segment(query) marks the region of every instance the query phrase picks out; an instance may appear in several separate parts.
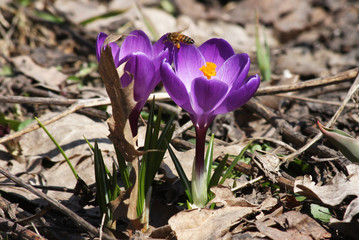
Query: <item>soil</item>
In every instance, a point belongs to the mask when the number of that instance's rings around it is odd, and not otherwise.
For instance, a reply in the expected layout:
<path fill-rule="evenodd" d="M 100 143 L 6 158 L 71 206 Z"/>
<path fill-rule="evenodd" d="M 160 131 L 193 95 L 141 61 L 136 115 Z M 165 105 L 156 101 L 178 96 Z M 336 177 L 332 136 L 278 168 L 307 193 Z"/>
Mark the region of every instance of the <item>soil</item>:
<path fill-rule="evenodd" d="M 356 159 L 347 159 L 329 137 L 323 138 L 318 127 L 318 122 L 331 128 L 339 129 L 356 138 L 359 134 L 358 86 L 359 34 L 359 2 L 348 0 L 302 0 L 243 0 L 239 1 L 201 0 L 126 1 L 118 0 L 33 0 L 5 0 L 0 3 L 0 192 L 0 239 L 11 239 L 144 239 L 358 239 L 358 214 L 357 199 L 359 182 Z M 239 161 L 235 166 L 231 176 L 224 184 L 213 188 L 215 205 L 199 210 L 186 210 L 186 195 L 171 158 L 167 152 L 153 184 L 149 225 L 147 232 L 125 213 L 116 214 L 115 231 L 103 227 L 96 190 L 93 152 L 84 139 L 83 135 L 93 144 L 97 139 L 106 165 L 112 171 L 113 162 L 116 157 L 106 121 L 112 113 L 111 103 L 100 75 L 95 51 L 97 35 L 101 32 L 128 35 L 132 30 L 140 29 L 146 32 L 153 43 L 166 33 L 180 31 L 194 39 L 196 47 L 211 38 L 222 38 L 228 41 L 237 53 L 246 52 L 251 58 L 250 75 L 261 74 L 256 52 L 256 25 L 259 30 L 260 41 L 269 45 L 271 80 L 262 82 L 255 96 L 241 108 L 229 113 L 217 116 L 210 128 L 215 137 L 215 166 L 222 161 L 226 153 L 230 154 L 228 166 L 251 139 L 253 143 L 245 154 L 246 161 Z M 195 135 L 188 113 L 176 106 L 168 97 L 156 97 L 156 109 L 162 106 L 165 121 L 174 113 L 175 135 L 171 143 L 187 174 L 191 175 Z M 76 179 L 63 156 L 44 131 L 38 127 L 35 117 L 39 118 L 62 148 L 81 178 Z M 146 104 L 141 115 L 138 143 L 142 147 L 150 104 Z M 120 176 L 118 180 L 123 194 L 114 208 L 118 210 L 127 201 Z M 155 94 L 163 94 L 165 90 L 161 83 L 155 88 Z"/>

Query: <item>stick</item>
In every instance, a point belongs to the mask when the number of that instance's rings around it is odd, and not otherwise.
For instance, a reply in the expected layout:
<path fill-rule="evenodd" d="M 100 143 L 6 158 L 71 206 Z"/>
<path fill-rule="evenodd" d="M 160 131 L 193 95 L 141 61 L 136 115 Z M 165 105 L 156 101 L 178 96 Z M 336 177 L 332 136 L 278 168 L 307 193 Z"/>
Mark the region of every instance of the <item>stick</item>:
<path fill-rule="evenodd" d="M 4 232 L 10 235 L 16 236 L 16 239 L 14 236 L 14 239 L 35 240 L 47 240 L 32 231 L 27 229 L 19 224 L 17 224 L 11 221 L 4 218 L 0 217 L 0 231 L 3 232 Z"/>
<path fill-rule="evenodd" d="M 99 230 L 90 224 L 82 218 L 66 207 L 57 201 L 40 191 L 36 189 L 19 178 L 2 168 L 0 168 L 0 173 L 17 184 L 21 186 L 37 196 L 47 201 L 53 208 L 58 210 L 66 215 L 70 218 L 76 223 L 84 229 L 90 233 L 95 236 L 99 236 Z M 112 240 L 113 238 L 104 233 L 103 235 L 103 239 L 105 239 Z"/>
<path fill-rule="evenodd" d="M 288 85 L 274 86 L 259 88 L 254 96 L 270 95 L 274 94 L 281 93 L 296 91 L 314 88 L 315 87 L 319 87 L 334 84 L 341 82 L 348 81 L 353 79 L 357 76 L 358 72 L 358 68 L 355 68 L 333 76 L 315 79 L 297 83 L 292 85 Z"/>
<path fill-rule="evenodd" d="M 352 96 L 359 88 L 359 74 L 358 74 L 354 82 L 348 92 L 343 102 L 326 126 L 328 128 L 332 127 L 342 112 L 344 110 L 345 106 L 352 97 Z M 305 151 L 321 138 L 323 134 L 320 131 L 316 136 L 295 152 L 283 158 L 285 162 L 288 162 Z"/>

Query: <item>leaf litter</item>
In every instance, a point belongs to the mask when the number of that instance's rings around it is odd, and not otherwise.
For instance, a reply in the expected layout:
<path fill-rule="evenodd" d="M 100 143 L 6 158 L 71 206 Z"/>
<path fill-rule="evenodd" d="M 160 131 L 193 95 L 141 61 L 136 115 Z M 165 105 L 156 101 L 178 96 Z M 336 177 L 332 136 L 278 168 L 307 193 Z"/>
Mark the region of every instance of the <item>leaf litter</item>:
<path fill-rule="evenodd" d="M 9 0 L 1 4 L 0 23 L 4 30 L 1 34 L 5 36 L 0 43 L 7 47 L 0 58 L 0 68 L 11 65 L 16 75 L 0 75 L 1 94 L 5 97 L 12 96 L 83 98 L 80 87 L 67 79 L 68 75 L 76 72 L 88 61 L 94 61 L 94 44 L 96 32 L 107 30 L 111 32 L 129 32 L 135 27 L 153 33 L 152 40 L 156 40 L 153 36 L 179 30 L 181 25 L 189 25 L 188 33 L 200 44 L 210 37 L 223 37 L 232 44 L 237 52 L 249 52 L 253 60 L 255 55 L 254 16 L 250 10 L 258 7 L 260 23 L 265 24 L 269 44 L 272 49 L 272 61 L 273 81 L 269 85 L 296 84 L 289 81 L 288 72 L 303 84 L 309 79 L 337 74 L 349 69 L 356 72 L 358 50 L 356 24 L 359 5 L 352 1 L 343 1 L 339 4 L 334 1 L 315 3 L 306 0 L 298 6 L 290 1 L 241 1 L 224 4 L 225 1 L 212 1 L 212 6 L 206 1 L 173 2 L 179 14 L 175 17 L 158 6 L 155 10 L 149 2 L 141 6 L 126 2 L 124 9 L 116 8 L 116 1 L 101 2 L 91 1 L 92 8 L 85 7 L 88 1 L 70 1 L 45 4 L 39 2 L 31 7 L 61 17 L 72 24 L 67 27 L 55 25 L 34 15 L 29 8 L 17 10 Z M 216 137 L 224 142 L 235 141 L 231 146 L 215 146 L 215 159 L 219 160 L 226 152 L 236 156 L 245 145 L 246 137 L 263 137 L 255 143 L 271 145 L 275 150 L 261 150 L 247 156 L 249 164 L 240 164 L 241 168 L 247 175 L 235 172 L 230 185 L 213 187 L 213 208 L 183 210 L 184 193 L 179 184 L 172 162 L 165 159 L 161 171 L 156 178 L 152 211 L 159 221 L 152 220 L 153 227 L 149 233 L 133 233 L 144 238 L 211 239 L 357 239 L 358 215 L 358 170 L 356 164 L 342 165 L 337 159 L 344 158 L 340 153 L 321 150 L 335 147 L 326 141 L 319 141 L 317 147 L 300 155 L 287 166 L 282 166 L 283 157 L 293 152 L 284 147 L 286 143 L 297 149 L 319 132 L 315 121 L 328 122 L 336 109 L 322 103 L 310 103 L 314 99 L 341 102 L 350 87 L 352 78 L 344 77 L 342 82 L 276 97 L 262 100 L 264 107 L 252 102 L 242 109 L 223 121 L 215 121 Z M 64 203 L 99 228 L 101 220 L 95 201 L 84 207 L 77 204 L 72 191 L 76 184 L 70 170 L 47 137 L 39 129 L 18 139 L 21 149 L 17 149 L 24 162 L 18 161 L 4 147 L 0 147 L 0 166 L 18 176 L 29 184 L 40 187 L 51 197 Z M 82 178 L 91 187 L 94 182 L 92 155 L 82 137 L 100 140 L 100 147 L 105 153 L 105 162 L 112 167 L 113 155 L 112 145 L 107 137 L 110 128 L 110 137 L 130 160 L 141 153 L 134 146 L 126 121 L 116 122 L 108 119 L 108 127 L 102 119 L 91 119 L 78 114 L 72 114 L 47 126 L 71 159 Z M 2 177 L 1 197 L 2 205 L 1 220 L 14 221 L 33 216 L 35 225 L 46 239 L 88 239 L 89 235 L 69 225 L 63 226 L 52 220 L 63 221 L 64 217 L 56 212 L 50 213 L 43 207 L 45 202 Z M 117 72 L 100 63 L 99 70 L 113 104 L 113 115 L 125 120 L 132 105 L 119 96 L 130 96 L 133 90 L 128 89 L 123 93 L 114 92 L 118 83 Z M 46 117 L 48 113 L 64 111 L 65 107 L 33 104 L 15 104 L 7 103 L 0 106 L 1 112 L 11 118 L 31 118 L 35 115 Z M 356 138 L 358 130 L 358 108 L 348 104 L 335 126 Z M 116 218 L 121 226 L 130 217 L 125 210 L 131 203 L 131 192 L 124 192 L 114 205 L 114 211 L 121 211 Z M 97 72 L 91 72 L 80 84 L 93 89 L 105 88 Z M 176 152 L 181 160 L 189 163 L 184 169 L 190 175 L 194 151 L 178 148 Z M 55 61 L 46 55 L 41 61 L 37 61 L 34 54 L 40 50 L 49 52 L 58 49 L 61 60 Z M 319 220 L 310 212 L 315 204 L 324 209 L 323 214 L 331 214 L 330 223 Z M 247 184 L 234 193 L 230 190 L 239 179 Z M 191 135 L 185 131 L 176 138 L 180 142 L 187 142 Z M 180 126 L 188 120 L 188 115 L 180 113 L 176 124 Z M 6 228 L 0 230 L 12 237 L 18 236 L 16 230 Z M 61 229 L 57 232 L 44 230 L 43 226 Z M 38 217 L 35 212 L 36 207 L 41 208 L 44 214 Z M 304 97 L 307 101 L 291 99 L 290 95 Z M 258 67 L 253 63 L 251 72 L 258 73 Z M 122 237 L 128 238 L 126 229 L 122 228 Z M 114 16 L 104 16 L 107 11 L 115 12 Z M 284 144 L 277 144 L 265 140 L 274 139 Z M 310 164 L 306 171 L 300 161 Z M 237 126 L 241 127 L 241 134 L 236 134 Z M 192 10 L 193 2 L 200 11 Z M 65 58 L 66 54 L 72 54 L 75 58 Z M 55 192 L 49 187 L 60 187 Z M 79 26 L 89 20 L 87 25 Z M 106 50 L 103 55 L 106 62 Z"/>

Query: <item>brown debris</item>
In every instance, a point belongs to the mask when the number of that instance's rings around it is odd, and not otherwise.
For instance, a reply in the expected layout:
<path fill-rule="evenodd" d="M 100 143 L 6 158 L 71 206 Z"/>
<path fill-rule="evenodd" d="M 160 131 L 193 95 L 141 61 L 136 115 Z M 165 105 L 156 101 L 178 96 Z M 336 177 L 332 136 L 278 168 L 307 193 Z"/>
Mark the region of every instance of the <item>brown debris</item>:
<path fill-rule="evenodd" d="M 290 239 L 297 240 L 317 240 L 328 239 L 332 236 L 327 231 L 314 220 L 306 215 L 294 211 L 290 211 L 276 217 L 272 218 L 272 221 L 263 221 L 265 222 L 257 221 L 256 226 L 260 232 L 264 233 L 267 236 L 274 240 Z"/>

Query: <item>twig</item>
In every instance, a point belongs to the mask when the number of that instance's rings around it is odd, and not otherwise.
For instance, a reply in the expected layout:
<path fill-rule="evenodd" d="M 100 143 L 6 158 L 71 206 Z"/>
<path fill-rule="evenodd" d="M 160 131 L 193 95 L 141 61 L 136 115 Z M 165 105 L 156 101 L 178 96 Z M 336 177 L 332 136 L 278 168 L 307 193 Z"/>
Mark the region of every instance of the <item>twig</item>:
<path fill-rule="evenodd" d="M 292 95 L 284 94 L 276 94 L 275 96 L 297 100 L 307 102 L 319 103 L 320 104 L 327 105 L 340 106 L 343 104 L 340 102 L 334 101 L 330 101 L 318 99 L 316 99 L 305 97 Z M 344 106 L 346 107 L 353 108 L 357 106 L 358 104 L 349 103 Z"/>
<path fill-rule="evenodd" d="M 7 233 L 10 235 L 15 235 L 14 239 L 34 240 L 47 240 L 32 231 L 27 229 L 19 224 L 13 222 L 4 218 L 0 217 L 0 231 L 3 232 Z"/>
<path fill-rule="evenodd" d="M 71 105 L 78 102 L 80 100 L 76 99 L 69 99 L 57 98 L 37 97 L 33 97 L 13 96 L 0 96 L 0 102 L 5 103 L 9 103 L 28 104 L 32 104 L 51 105 Z M 92 99 L 88 100 L 91 101 Z"/>
<path fill-rule="evenodd" d="M 253 184 L 254 183 L 262 179 L 263 179 L 263 175 L 261 176 L 260 176 L 247 182 L 240 185 L 236 187 L 231 189 L 232 192 L 234 192 L 240 189 Z"/>
<path fill-rule="evenodd" d="M 104 221 L 105 223 L 106 214 L 104 213 L 102 217 L 102 218 L 99 231 L 100 231 L 99 240 L 102 240 L 103 231 Z"/>
<path fill-rule="evenodd" d="M 46 121 L 43 121 L 43 125 L 47 125 L 56 121 L 78 110 L 86 107 L 90 107 L 102 105 L 107 101 L 102 99 L 98 100 L 94 99 L 92 101 L 88 101 L 84 100 L 85 101 L 79 101 L 75 104 L 70 107 L 63 112 L 57 115 L 51 119 Z M 39 124 L 33 124 L 22 130 L 9 135 L 7 135 L 0 139 L 0 144 L 16 138 L 35 130 L 39 128 Z"/>
<path fill-rule="evenodd" d="M 265 137 L 257 137 L 253 138 L 249 138 L 248 140 L 262 140 L 275 143 L 276 144 L 280 146 L 284 147 L 293 152 L 297 150 L 296 149 L 292 147 L 288 144 L 279 140 L 271 138 Z"/>
<path fill-rule="evenodd" d="M 281 133 L 286 140 L 291 143 L 296 147 L 300 148 L 306 143 L 307 139 L 304 135 L 297 131 L 284 119 L 279 116 L 259 102 L 253 97 L 246 105 L 251 111 L 255 112 L 261 116 L 269 122 Z M 317 155 L 321 157 L 338 157 L 337 152 L 323 145 L 314 144 L 307 150 L 314 155 Z M 342 164 L 346 164 L 345 162 Z"/>
<path fill-rule="evenodd" d="M 234 170 L 237 171 L 241 172 L 247 175 L 251 175 L 253 170 L 253 169 L 252 165 L 244 163 L 245 162 L 238 161 L 236 165 L 234 166 Z M 233 163 L 234 159 L 228 158 L 226 163 L 225 163 L 227 167 L 231 165 Z M 218 162 L 224 161 L 222 160 L 225 159 L 221 156 L 218 157 L 214 160 Z"/>
<path fill-rule="evenodd" d="M 183 125 L 175 130 L 173 134 L 172 138 L 175 138 L 181 134 L 185 131 L 193 126 L 193 122 L 191 121 L 189 121 Z"/>
<path fill-rule="evenodd" d="M 40 234 L 38 230 L 33 222 L 31 222 L 31 224 L 34 229 L 36 233 L 40 238 L 40 239 L 44 239 Z"/>
<path fill-rule="evenodd" d="M 63 192 L 74 193 L 75 191 L 75 189 L 67 188 L 68 187 L 51 186 L 33 185 L 32 186 L 38 189 L 40 189 L 48 191 L 56 191 Z M 0 183 L 0 186 L 14 187 L 18 187 L 18 185 L 14 183 Z"/>
<path fill-rule="evenodd" d="M 26 189 L 37 196 L 47 201 L 53 208 L 58 210 L 66 215 L 70 218 L 76 223 L 84 229 L 90 233 L 95 236 L 99 236 L 99 230 L 90 224 L 82 218 L 66 207 L 57 201 L 40 191 L 36 189 L 19 178 L 12 174 L 2 168 L 0 168 L 0 173 L 2 174 L 12 181 Z M 104 233 L 103 237 L 105 238 L 103 239 L 114 239 Z"/>
<path fill-rule="evenodd" d="M 292 85 L 287 85 L 275 86 L 265 87 L 258 89 L 255 95 L 256 96 L 269 95 L 289 92 L 302 90 L 309 89 L 316 87 L 324 86 L 334 84 L 341 82 L 348 81 L 353 79 L 357 76 L 358 72 L 358 68 L 355 68 L 338 74 L 334 76 L 319 78 L 302 82 L 297 83 Z"/>
<path fill-rule="evenodd" d="M 33 97 L 13 96 L 0 96 L 0 102 L 5 103 L 11 103 L 28 104 L 51 105 L 66 105 L 64 106 L 75 104 L 81 104 L 79 103 L 86 105 L 83 107 L 92 107 L 97 106 L 110 105 L 111 103 L 109 98 L 103 98 L 81 99 L 68 99 L 60 98 L 38 97 Z M 154 93 L 149 96 L 148 101 L 151 101 L 154 95 L 156 100 L 166 100 L 170 99 L 169 95 L 166 93 L 160 92 L 162 93 Z"/>
<path fill-rule="evenodd" d="M 341 105 L 331 119 L 326 125 L 328 128 L 332 127 L 342 112 L 344 110 L 345 106 L 352 97 L 352 96 L 359 88 L 359 75 L 357 75 L 355 80 L 348 92 L 346 96 L 346 97 Z M 283 158 L 285 162 L 291 161 L 291 160 L 305 151 L 310 147 L 317 141 L 322 137 L 322 133 L 320 131 L 317 135 L 302 147 L 295 152 Z"/>

